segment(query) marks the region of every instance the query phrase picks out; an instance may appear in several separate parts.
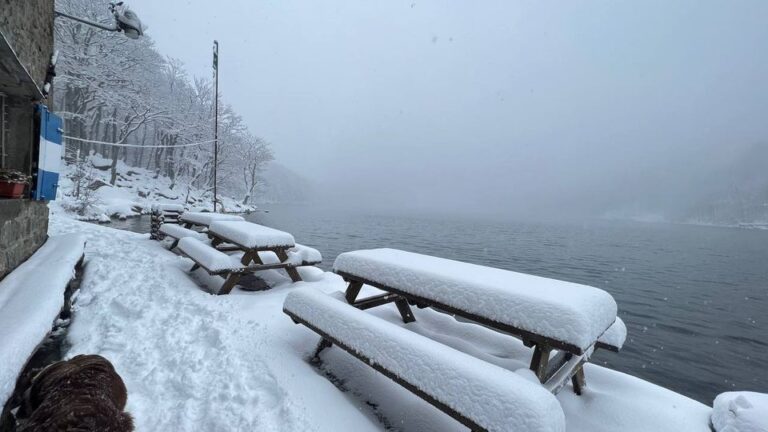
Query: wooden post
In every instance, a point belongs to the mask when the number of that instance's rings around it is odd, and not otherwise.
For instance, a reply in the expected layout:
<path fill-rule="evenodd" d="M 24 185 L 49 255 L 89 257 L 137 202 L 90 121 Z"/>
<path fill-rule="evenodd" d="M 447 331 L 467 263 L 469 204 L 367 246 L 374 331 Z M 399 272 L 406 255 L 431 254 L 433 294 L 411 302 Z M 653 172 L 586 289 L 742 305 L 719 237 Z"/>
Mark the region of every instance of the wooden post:
<path fill-rule="evenodd" d="M 547 345 L 541 343 L 537 343 L 531 360 L 530 368 L 541 382 L 544 382 L 550 355 L 552 348 Z"/>
<path fill-rule="evenodd" d="M 350 304 L 354 304 L 361 290 L 363 283 L 358 281 L 350 281 L 348 287 L 346 291 L 345 296 L 346 301 Z"/>

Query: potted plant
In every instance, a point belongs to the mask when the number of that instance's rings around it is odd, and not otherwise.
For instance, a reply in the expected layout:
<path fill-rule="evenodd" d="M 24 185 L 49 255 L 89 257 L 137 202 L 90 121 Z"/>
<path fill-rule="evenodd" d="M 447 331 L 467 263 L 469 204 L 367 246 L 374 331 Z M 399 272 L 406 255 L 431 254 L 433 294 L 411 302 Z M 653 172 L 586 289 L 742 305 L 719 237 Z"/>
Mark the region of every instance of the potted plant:
<path fill-rule="evenodd" d="M 29 183 L 30 177 L 23 173 L 17 170 L 7 169 L 0 169 L 0 197 L 13 198 L 21 198 L 23 195 L 25 187 Z"/>

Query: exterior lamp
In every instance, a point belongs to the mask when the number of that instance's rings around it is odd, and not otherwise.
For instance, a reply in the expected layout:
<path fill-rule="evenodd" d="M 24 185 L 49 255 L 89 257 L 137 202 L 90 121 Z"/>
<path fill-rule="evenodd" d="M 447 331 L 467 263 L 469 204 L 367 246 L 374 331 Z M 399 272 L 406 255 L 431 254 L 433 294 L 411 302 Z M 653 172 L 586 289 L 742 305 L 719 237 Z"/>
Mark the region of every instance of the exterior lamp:
<path fill-rule="evenodd" d="M 115 20 L 114 25 L 111 26 L 98 23 L 81 18 L 59 11 L 55 11 L 55 17 L 64 17 L 102 30 L 114 32 L 123 32 L 127 38 L 136 39 L 142 36 L 144 27 L 141 22 L 136 13 L 126 7 L 123 1 L 118 2 L 110 2 L 109 9 Z"/>

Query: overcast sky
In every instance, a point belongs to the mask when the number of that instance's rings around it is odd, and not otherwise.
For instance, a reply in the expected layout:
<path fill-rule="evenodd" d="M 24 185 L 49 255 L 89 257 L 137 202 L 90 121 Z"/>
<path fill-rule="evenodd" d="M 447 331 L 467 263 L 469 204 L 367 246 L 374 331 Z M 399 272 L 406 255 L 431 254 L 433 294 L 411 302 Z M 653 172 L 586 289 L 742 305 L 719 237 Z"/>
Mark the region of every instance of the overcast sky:
<path fill-rule="evenodd" d="M 544 214 L 596 212 L 629 204 L 669 201 L 696 191 L 701 178 L 740 155 L 748 146 L 768 142 L 768 1 L 599 1 L 591 2 L 364 0 L 299 1 L 295 0 L 131 0 L 132 7 L 142 17 L 162 54 L 183 60 L 192 75 L 210 76 L 212 39 L 220 41 L 221 88 L 225 98 L 243 116 L 253 132 L 272 143 L 279 162 L 309 178 L 331 199 L 357 205 L 449 212 L 470 209 L 503 214 Z"/>

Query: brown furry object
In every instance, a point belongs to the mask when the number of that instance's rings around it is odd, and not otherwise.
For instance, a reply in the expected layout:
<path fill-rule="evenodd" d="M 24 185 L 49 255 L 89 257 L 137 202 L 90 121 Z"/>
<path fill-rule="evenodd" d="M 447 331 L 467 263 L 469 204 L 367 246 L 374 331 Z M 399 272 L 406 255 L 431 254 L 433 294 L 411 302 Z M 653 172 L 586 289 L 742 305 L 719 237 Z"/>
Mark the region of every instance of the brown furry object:
<path fill-rule="evenodd" d="M 131 415 L 123 411 L 127 400 L 127 391 L 126 386 L 109 361 L 103 357 L 96 355 L 79 355 L 69 360 L 55 363 L 45 368 L 33 379 L 32 384 L 26 396 L 24 411 L 28 414 L 28 418 L 21 422 L 17 432 L 56 432 L 60 431 L 105 432 L 133 432 L 133 421 Z"/>

